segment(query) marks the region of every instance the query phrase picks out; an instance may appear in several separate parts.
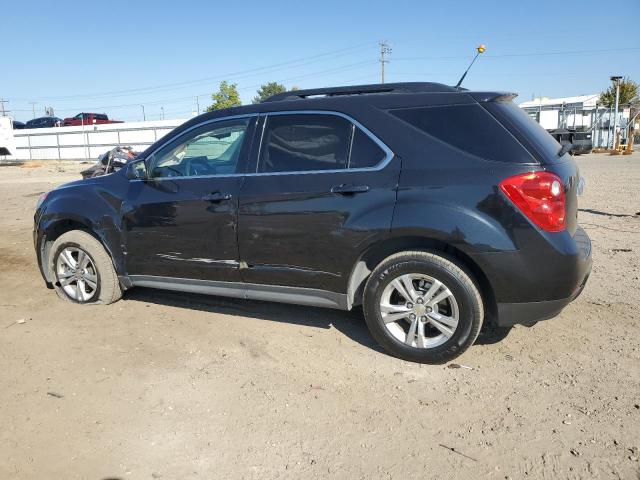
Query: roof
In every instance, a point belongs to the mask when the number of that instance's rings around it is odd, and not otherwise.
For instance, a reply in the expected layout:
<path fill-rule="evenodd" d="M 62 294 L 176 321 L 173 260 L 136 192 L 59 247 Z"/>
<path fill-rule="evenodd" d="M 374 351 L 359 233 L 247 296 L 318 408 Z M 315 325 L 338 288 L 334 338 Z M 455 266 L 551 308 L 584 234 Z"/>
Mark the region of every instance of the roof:
<path fill-rule="evenodd" d="M 311 97 L 324 96 L 330 97 L 352 95 L 372 94 L 381 93 L 429 93 L 456 92 L 463 90 L 440 83 L 430 82 L 404 82 L 400 83 L 374 84 L 320 88 L 303 90 L 294 90 L 276 94 L 267 98 L 264 102 L 269 102 L 287 100 L 298 100 Z"/>
<path fill-rule="evenodd" d="M 595 107 L 600 94 L 592 94 L 590 95 L 583 95 L 567 97 L 555 98 L 541 97 L 543 98 L 535 98 L 532 100 L 521 103 L 518 106 L 522 108 L 546 106 L 552 106 L 570 105 L 579 104 L 585 107 Z"/>

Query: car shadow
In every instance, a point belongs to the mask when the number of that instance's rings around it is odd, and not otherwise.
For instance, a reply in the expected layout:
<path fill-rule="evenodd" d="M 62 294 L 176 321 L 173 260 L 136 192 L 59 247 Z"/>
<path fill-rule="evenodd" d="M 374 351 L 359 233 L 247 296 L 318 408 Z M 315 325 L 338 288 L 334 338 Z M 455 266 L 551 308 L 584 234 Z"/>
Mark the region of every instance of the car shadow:
<path fill-rule="evenodd" d="M 365 323 L 361 307 L 356 307 L 350 311 L 335 310 L 323 308 L 262 301 L 253 301 L 191 293 L 137 287 L 125 292 L 125 300 L 138 301 L 186 309 L 196 310 L 211 313 L 255 318 L 268 321 L 289 323 L 301 326 L 327 329 L 334 327 L 347 337 L 361 345 L 377 352 L 387 354 L 372 338 Z M 506 338 L 511 329 L 485 324 L 474 345 L 489 345 L 497 343 Z"/>
<path fill-rule="evenodd" d="M 505 339 L 511 331 L 513 327 L 498 327 L 494 325 L 484 323 L 480 333 L 475 342 L 474 345 L 490 345 L 498 343 Z"/>
<path fill-rule="evenodd" d="M 366 326 L 361 308 L 357 307 L 350 311 L 335 310 L 331 309 L 263 301 L 253 301 L 191 293 L 137 287 L 126 292 L 124 296 L 125 300 L 139 301 L 218 314 L 248 317 L 277 322 L 281 322 L 308 327 L 327 329 L 333 327 L 352 340 L 366 347 L 381 353 L 385 352 L 371 337 Z"/>

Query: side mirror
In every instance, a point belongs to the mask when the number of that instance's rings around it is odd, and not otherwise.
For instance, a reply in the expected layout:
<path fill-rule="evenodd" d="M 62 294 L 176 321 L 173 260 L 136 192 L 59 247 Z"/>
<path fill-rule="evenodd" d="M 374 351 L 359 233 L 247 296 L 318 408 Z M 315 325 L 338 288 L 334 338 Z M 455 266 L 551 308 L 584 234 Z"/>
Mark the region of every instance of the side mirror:
<path fill-rule="evenodd" d="M 126 173 L 127 179 L 132 180 L 144 180 L 148 179 L 148 176 L 144 159 L 131 162 L 127 164 Z"/>

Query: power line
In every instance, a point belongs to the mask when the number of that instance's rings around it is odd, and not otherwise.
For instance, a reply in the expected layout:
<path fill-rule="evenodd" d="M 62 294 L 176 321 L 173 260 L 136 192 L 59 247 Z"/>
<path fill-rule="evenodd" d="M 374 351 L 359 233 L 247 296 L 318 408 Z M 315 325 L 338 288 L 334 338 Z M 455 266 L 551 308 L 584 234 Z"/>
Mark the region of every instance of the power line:
<path fill-rule="evenodd" d="M 195 86 L 202 83 L 208 83 L 215 80 L 230 78 L 240 78 L 262 73 L 283 67 L 299 67 L 314 63 L 320 58 L 329 56 L 333 59 L 339 57 L 353 54 L 365 48 L 369 48 L 372 45 L 368 42 L 366 43 L 292 60 L 236 72 L 228 73 L 187 81 L 137 88 L 98 93 L 48 97 L 38 97 L 37 100 L 54 100 L 61 101 L 78 99 L 83 98 L 98 98 L 136 95 L 142 92 L 159 91 L 183 88 Z M 27 100 L 24 98 L 12 98 L 15 100 Z"/>
<path fill-rule="evenodd" d="M 278 80 L 283 83 L 310 77 L 317 77 L 351 70 L 366 65 L 374 65 L 378 60 L 368 60 L 331 68 L 306 74 L 298 75 Z M 108 105 L 88 107 L 86 105 L 81 107 L 69 107 L 58 110 L 62 112 L 80 111 L 89 109 L 94 110 L 118 109 L 119 108 L 138 107 L 142 105 L 139 101 L 135 103 L 112 105 Z M 144 103 L 145 106 L 166 104 L 169 103 L 177 103 L 183 101 L 191 100 L 195 97 L 191 95 L 186 97 L 166 98 L 145 102 Z M 239 91 L 247 91 L 259 88 L 262 84 L 255 84 L 238 88 Z M 208 97 L 212 94 L 210 92 L 197 95 L 196 98 L 203 97 Z M 27 112 L 32 110 L 15 110 L 13 111 Z"/>
<path fill-rule="evenodd" d="M 544 52 L 515 53 L 511 54 L 497 54 L 485 55 L 485 58 L 501 58 L 518 57 L 541 56 L 566 55 L 598 54 L 603 53 L 624 52 L 640 50 L 640 47 L 629 47 L 627 48 L 606 49 L 586 50 L 558 51 Z M 409 57 L 402 57 L 394 58 L 394 60 L 434 60 L 461 59 L 470 58 L 469 54 L 460 56 L 431 56 Z"/>

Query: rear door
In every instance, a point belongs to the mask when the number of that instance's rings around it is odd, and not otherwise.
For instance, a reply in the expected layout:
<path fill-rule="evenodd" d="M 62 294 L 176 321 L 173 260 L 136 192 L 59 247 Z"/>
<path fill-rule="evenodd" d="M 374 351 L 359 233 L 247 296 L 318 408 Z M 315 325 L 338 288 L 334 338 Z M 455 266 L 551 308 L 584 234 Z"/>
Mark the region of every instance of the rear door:
<path fill-rule="evenodd" d="M 247 175 L 240 193 L 238 237 L 243 281 L 250 283 L 313 288 L 342 293 L 346 292 L 348 277 L 359 254 L 371 243 L 388 235 L 395 201 L 400 162 L 391 151 L 363 127 L 343 115 L 329 112 L 279 112 L 263 117 L 261 141 L 255 150 L 255 172 Z"/>
<path fill-rule="evenodd" d="M 237 218 L 238 196 L 255 118 L 242 117 L 206 123 L 186 131 L 163 146 L 146 160 L 149 180 L 131 180 L 126 203 L 123 207 L 126 233 L 127 271 L 129 275 L 138 275 L 224 281 L 239 281 L 239 263 L 237 243 Z"/>

